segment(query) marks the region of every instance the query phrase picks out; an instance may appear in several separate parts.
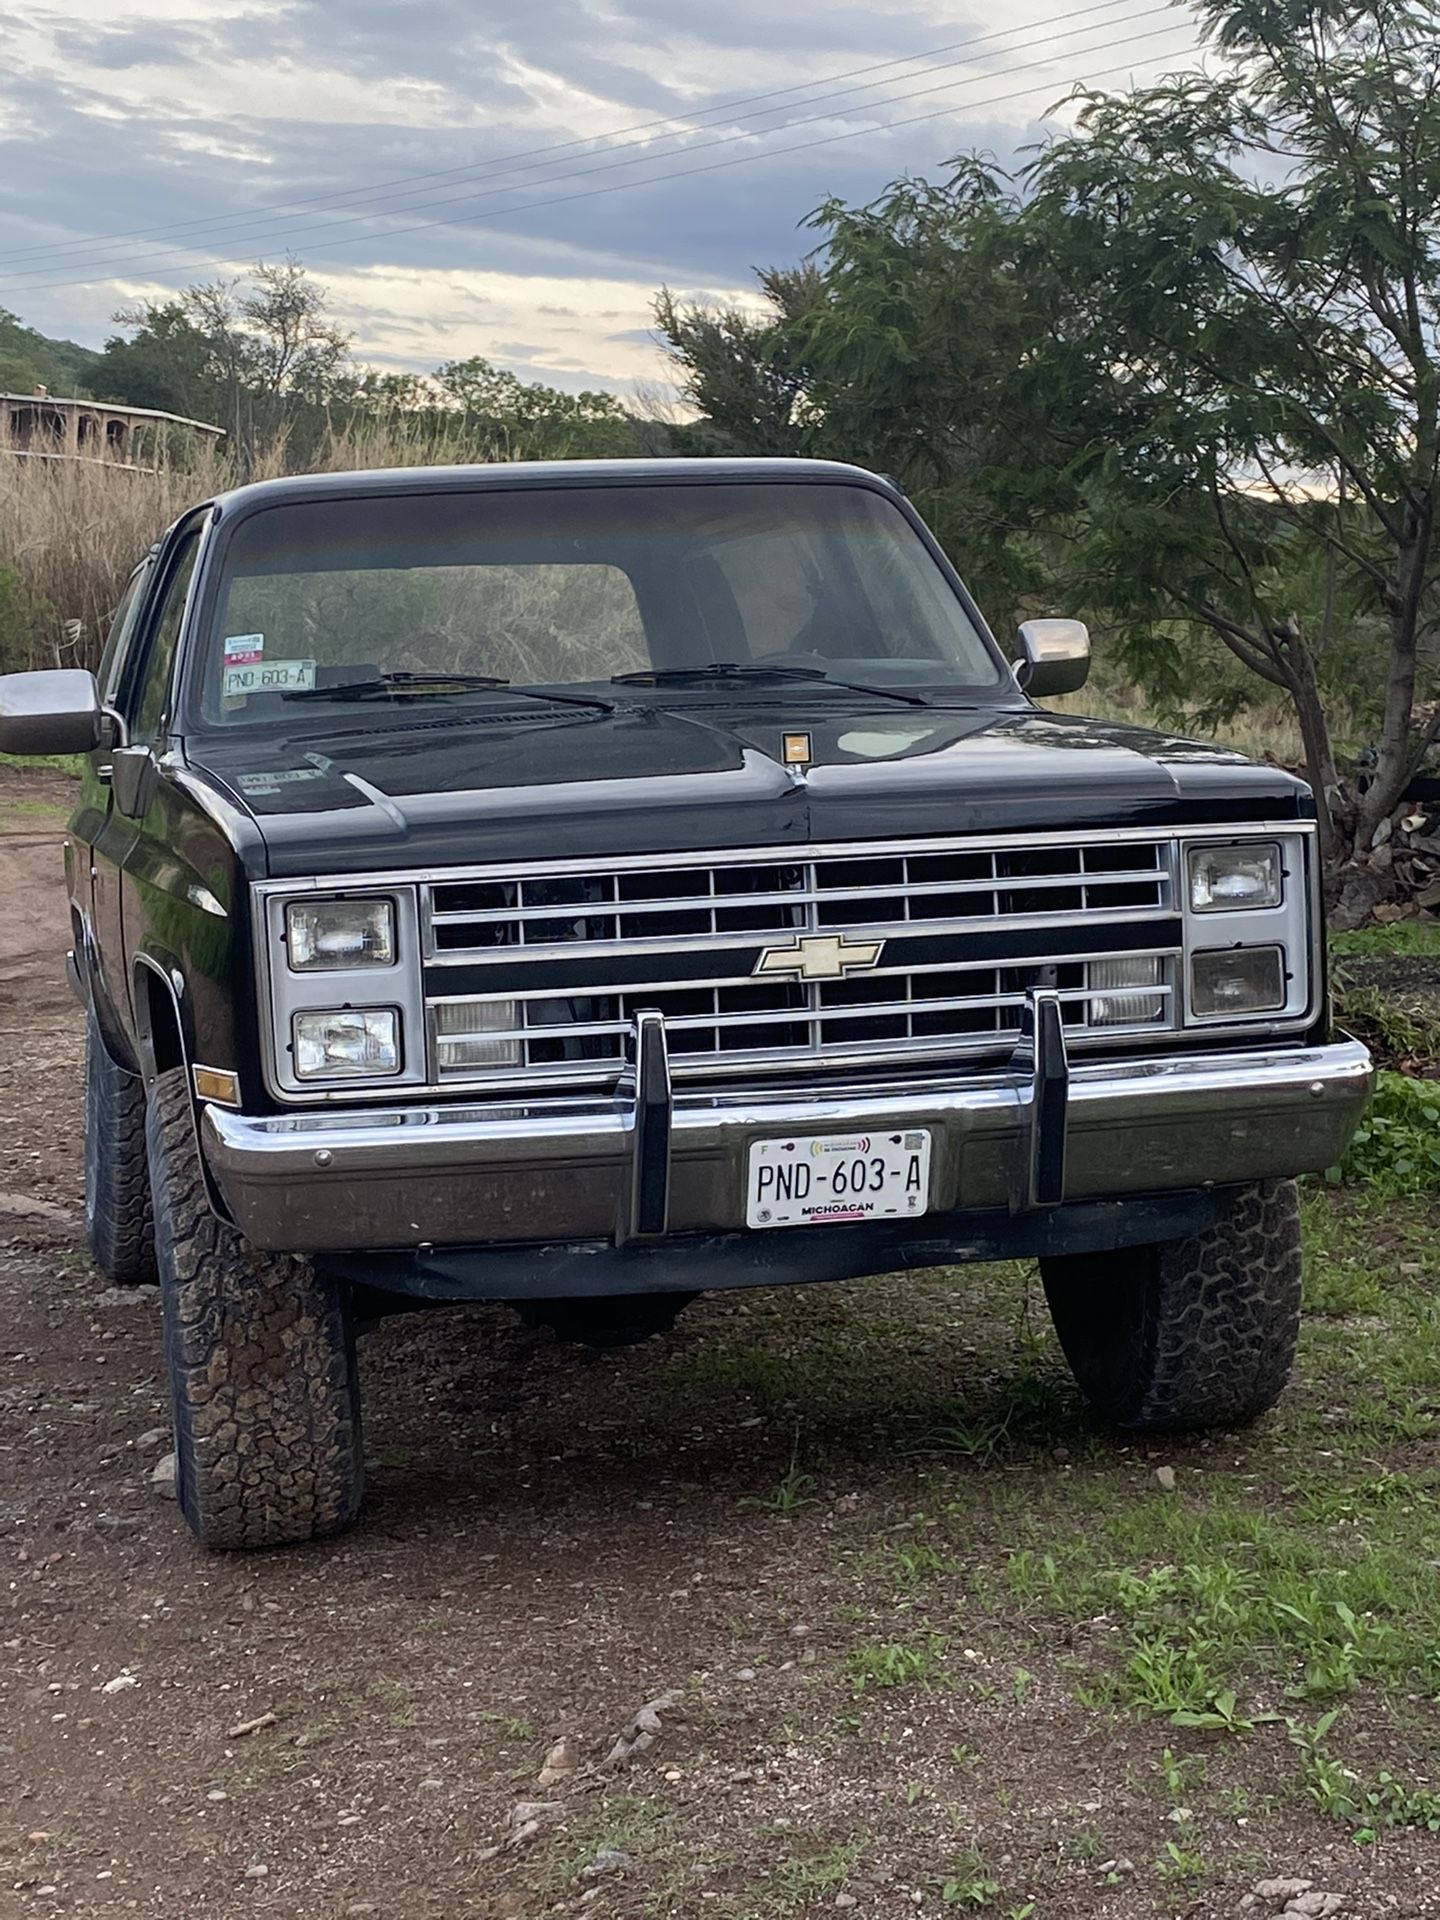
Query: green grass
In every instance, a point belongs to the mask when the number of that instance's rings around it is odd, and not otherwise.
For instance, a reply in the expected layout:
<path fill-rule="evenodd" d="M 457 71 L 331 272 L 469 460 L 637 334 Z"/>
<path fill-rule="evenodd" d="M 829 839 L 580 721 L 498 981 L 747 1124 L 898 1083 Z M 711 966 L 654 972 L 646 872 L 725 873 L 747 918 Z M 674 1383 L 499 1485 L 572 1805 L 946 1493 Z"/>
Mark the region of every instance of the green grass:
<path fill-rule="evenodd" d="M 1440 955 L 1440 919 L 1398 921 L 1385 925 L 1368 925 L 1357 930 L 1331 934 L 1328 942 L 1332 956 L 1361 955 Z"/>
<path fill-rule="evenodd" d="M 84 757 L 80 755 L 16 755 L 0 752 L 0 768 L 23 772 L 31 770 L 44 770 L 61 773 L 79 780 L 84 766 Z"/>

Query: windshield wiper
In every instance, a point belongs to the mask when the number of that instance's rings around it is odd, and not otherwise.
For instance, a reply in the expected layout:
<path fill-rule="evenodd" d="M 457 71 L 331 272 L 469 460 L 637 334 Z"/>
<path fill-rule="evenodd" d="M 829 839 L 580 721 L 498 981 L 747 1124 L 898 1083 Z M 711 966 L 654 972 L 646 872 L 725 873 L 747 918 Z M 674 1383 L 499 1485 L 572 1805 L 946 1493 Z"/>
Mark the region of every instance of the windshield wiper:
<path fill-rule="evenodd" d="M 930 702 L 919 695 L 889 688 L 875 687 L 833 678 L 821 668 L 753 663 L 720 662 L 681 668 L 648 669 L 612 676 L 611 684 L 656 687 L 775 681 L 823 684 L 869 696 L 890 698 L 913 706 L 930 706 Z"/>
<path fill-rule="evenodd" d="M 504 691 L 517 696 L 582 707 L 608 713 L 614 711 L 614 703 L 599 696 L 566 695 L 539 689 L 514 687 L 505 677 L 464 673 L 394 671 L 362 680 L 286 691 L 280 696 L 286 700 L 330 700 L 355 702 L 413 694 L 422 696 L 481 691 Z"/>

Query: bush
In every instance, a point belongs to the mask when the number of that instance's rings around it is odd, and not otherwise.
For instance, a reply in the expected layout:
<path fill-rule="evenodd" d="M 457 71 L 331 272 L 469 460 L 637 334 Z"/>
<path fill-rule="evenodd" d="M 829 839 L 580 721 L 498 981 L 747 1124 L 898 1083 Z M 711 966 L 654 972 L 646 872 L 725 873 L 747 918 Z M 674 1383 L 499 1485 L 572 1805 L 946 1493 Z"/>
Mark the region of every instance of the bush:
<path fill-rule="evenodd" d="M 1375 1096 L 1340 1167 L 1332 1171 L 1331 1178 L 1369 1186 L 1382 1194 L 1413 1195 L 1440 1190 L 1440 1082 L 1382 1070 L 1378 1075 Z"/>

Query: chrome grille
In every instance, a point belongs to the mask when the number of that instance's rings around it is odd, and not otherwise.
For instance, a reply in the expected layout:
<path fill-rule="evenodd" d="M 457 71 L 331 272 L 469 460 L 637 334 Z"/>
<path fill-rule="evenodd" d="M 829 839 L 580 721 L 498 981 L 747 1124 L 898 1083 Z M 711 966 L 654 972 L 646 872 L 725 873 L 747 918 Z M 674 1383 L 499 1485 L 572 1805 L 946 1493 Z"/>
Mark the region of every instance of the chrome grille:
<path fill-rule="evenodd" d="M 632 860 L 434 880 L 421 893 L 435 1078 L 447 1084 L 501 1084 L 545 1078 L 592 1085 L 621 1072 L 635 1012 L 654 1007 L 664 1015 L 676 1074 L 724 1076 L 807 1059 L 818 1068 L 872 1056 L 932 1059 L 1009 1051 L 1018 1032 L 1025 992 L 1038 984 L 1058 989 L 1069 1038 L 1080 1043 L 1174 1026 L 1174 965 L 1180 926 L 1155 927 L 1175 915 L 1173 842 L 1121 834 L 1066 845 L 1014 837 L 985 846 L 960 841 Z M 755 977 L 759 954 L 805 937 L 833 935 L 884 943 L 878 966 L 833 980 Z M 1133 984 L 1116 985 L 1115 963 L 1135 960 Z"/>

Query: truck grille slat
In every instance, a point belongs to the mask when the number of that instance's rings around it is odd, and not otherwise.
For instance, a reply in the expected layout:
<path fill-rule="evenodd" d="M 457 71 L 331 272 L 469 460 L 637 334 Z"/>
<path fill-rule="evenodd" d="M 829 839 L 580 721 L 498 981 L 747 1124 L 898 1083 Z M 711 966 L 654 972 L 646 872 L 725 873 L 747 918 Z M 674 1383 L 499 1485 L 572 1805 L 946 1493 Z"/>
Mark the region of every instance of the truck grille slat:
<path fill-rule="evenodd" d="M 544 870 L 429 882 L 421 900 L 432 1029 L 443 1015 L 445 1040 L 484 1034 L 494 1065 L 447 1067 L 443 1040 L 437 1047 L 436 1076 L 446 1084 L 500 1086 L 540 1077 L 596 1085 L 619 1075 L 636 1011 L 655 1008 L 665 1016 L 676 1075 L 717 1077 L 807 1062 L 815 1069 L 868 1057 L 971 1060 L 1013 1048 L 1027 991 L 1038 984 L 1058 989 L 1068 1036 L 1081 1045 L 1172 1025 L 1179 930 L 1162 924 L 1176 914 L 1173 841 L 1160 836 L 1075 846 L 949 842 L 758 856 L 741 851 L 665 860 L 612 861 L 592 870 Z M 882 946 L 873 963 L 837 978 L 786 978 L 758 970 L 767 951 L 835 941 Z M 1134 919 L 1137 940 L 1125 944 L 1124 925 Z M 1023 933 L 1012 956 L 1005 934 Z"/>

